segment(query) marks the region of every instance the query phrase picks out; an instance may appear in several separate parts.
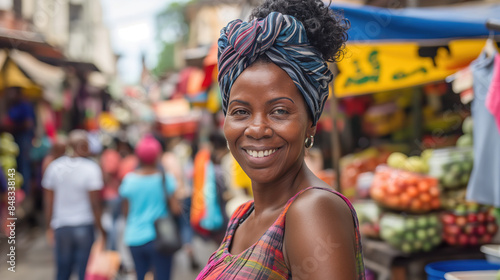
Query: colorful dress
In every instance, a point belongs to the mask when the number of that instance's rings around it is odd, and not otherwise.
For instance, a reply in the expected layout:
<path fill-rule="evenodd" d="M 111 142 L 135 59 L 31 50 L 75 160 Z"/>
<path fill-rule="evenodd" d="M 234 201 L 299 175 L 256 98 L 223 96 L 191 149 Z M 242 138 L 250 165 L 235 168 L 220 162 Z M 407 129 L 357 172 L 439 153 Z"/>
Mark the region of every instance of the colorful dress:
<path fill-rule="evenodd" d="M 233 255 L 229 253 L 229 247 L 237 227 L 248 217 L 253 210 L 254 204 L 252 200 L 242 205 L 236 210 L 231 219 L 225 237 L 218 250 L 212 254 L 207 265 L 198 276 L 196 280 L 209 279 L 275 279 L 292 279 L 291 271 L 287 267 L 282 250 L 285 230 L 285 217 L 288 209 L 294 200 L 305 191 L 311 189 L 320 189 L 331 192 L 338 195 L 346 202 L 350 209 L 352 214 L 355 227 L 356 246 L 355 249 L 357 276 L 358 280 L 364 279 L 364 267 L 363 263 L 361 242 L 357 217 L 354 209 L 348 199 L 339 193 L 331 189 L 315 187 L 309 187 L 299 192 L 289 200 L 277 219 L 261 238 L 253 245 L 239 254 Z"/>

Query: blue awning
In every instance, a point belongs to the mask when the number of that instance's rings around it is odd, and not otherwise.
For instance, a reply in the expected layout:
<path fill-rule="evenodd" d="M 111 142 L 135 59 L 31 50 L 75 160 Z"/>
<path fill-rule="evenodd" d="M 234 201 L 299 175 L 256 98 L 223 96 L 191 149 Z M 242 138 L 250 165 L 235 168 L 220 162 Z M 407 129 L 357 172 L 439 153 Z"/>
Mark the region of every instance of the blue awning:
<path fill-rule="evenodd" d="M 472 5 L 448 7 L 392 9 L 367 6 L 359 6 L 337 3 L 332 3 L 332 9 L 343 13 L 346 18 L 351 22 L 351 28 L 349 32 L 349 42 L 392 41 L 446 41 L 457 38 L 469 38 L 488 37 L 491 31 L 486 28 L 485 24 L 488 19 L 495 19 L 500 20 L 500 4 Z"/>

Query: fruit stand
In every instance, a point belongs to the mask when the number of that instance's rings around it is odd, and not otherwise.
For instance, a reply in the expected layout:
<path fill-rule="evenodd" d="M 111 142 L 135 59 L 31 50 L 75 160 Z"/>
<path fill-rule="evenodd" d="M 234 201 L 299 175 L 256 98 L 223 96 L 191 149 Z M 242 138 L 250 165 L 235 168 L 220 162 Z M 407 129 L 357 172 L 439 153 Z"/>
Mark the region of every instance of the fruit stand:
<path fill-rule="evenodd" d="M 333 163 L 339 167 L 340 188 L 354 203 L 359 218 L 366 267 L 377 274 L 378 279 L 426 279 L 424 266 L 434 261 L 466 259 L 484 259 L 485 255 L 480 250 L 480 245 L 491 243 L 498 232 L 498 217 L 492 207 L 465 200 L 467 187 L 474 166 L 473 143 L 473 124 L 469 105 L 451 91 L 451 86 L 442 81 L 478 57 L 490 32 L 484 25 L 485 19 L 500 14 L 500 5 L 490 5 L 449 9 L 438 8 L 397 10 L 337 5 L 351 23 L 346 59 L 337 64 L 339 71 L 333 88 L 335 103 L 348 106 L 342 99 L 371 96 L 367 109 L 359 117 L 364 137 L 370 144 L 369 149 L 376 149 L 380 143 L 406 143 L 407 147 L 387 153 L 359 152 L 343 157 L 350 159 L 347 164 Z M 366 28 L 379 26 L 378 32 L 371 32 Z M 476 38 L 462 41 L 455 38 Z M 440 55 L 445 48 L 448 56 Z M 361 142 L 355 138 L 351 142 Z M 332 138 L 341 138 L 338 134 Z"/>
<path fill-rule="evenodd" d="M 397 280 L 416 280 L 427 279 L 424 269 L 425 265 L 432 262 L 447 260 L 474 259 L 484 259 L 484 254 L 480 252 L 479 247 L 465 247 L 465 248 L 441 245 L 428 252 L 408 253 L 404 253 L 400 250 L 394 248 L 386 242 L 372 239 L 363 239 L 363 248 L 365 267 L 376 273 L 378 280 L 392 279 Z"/>

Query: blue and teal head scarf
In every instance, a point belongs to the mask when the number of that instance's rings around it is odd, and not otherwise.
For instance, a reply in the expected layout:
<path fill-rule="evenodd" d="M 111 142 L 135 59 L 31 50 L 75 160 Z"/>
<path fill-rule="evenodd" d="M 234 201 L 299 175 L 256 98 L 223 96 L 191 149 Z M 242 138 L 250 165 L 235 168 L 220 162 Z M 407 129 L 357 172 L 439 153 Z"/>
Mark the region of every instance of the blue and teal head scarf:
<path fill-rule="evenodd" d="M 237 77 L 261 55 L 265 54 L 270 60 L 281 68 L 288 74 L 302 94 L 312 114 L 314 126 L 316 124 L 323 110 L 325 102 L 328 96 L 328 84 L 333 79 L 333 75 L 329 69 L 327 64 L 318 50 L 309 44 L 303 24 L 293 17 L 274 12 L 263 18 L 245 22 L 238 20 L 231 21 L 228 25 L 221 30 L 221 35 L 218 41 L 218 62 L 219 74 L 218 79 L 222 97 L 222 109 L 226 115 L 230 91 Z"/>

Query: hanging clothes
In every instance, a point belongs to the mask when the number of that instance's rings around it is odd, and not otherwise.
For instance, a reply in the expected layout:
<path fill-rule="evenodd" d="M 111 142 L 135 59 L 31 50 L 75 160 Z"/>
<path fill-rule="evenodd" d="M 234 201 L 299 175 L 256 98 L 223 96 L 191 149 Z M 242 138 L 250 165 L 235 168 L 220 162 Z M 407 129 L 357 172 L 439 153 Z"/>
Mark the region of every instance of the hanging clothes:
<path fill-rule="evenodd" d="M 472 102 L 471 111 L 474 122 L 473 140 L 474 160 L 474 165 L 467 189 L 467 199 L 483 204 L 500 207 L 500 133 L 497 129 L 495 119 L 485 105 L 486 98 L 492 79 L 494 67 L 494 61 L 495 55 L 489 56 L 483 51 L 477 59 L 471 63 L 471 69 L 474 80 L 474 99 Z"/>
<path fill-rule="evenodd" d="M 500 132 L 500 54 L 496 54 L 494 63 L 494 67 L 491 84 L 489 88 L 486 99 L 486 106 L 490 112 L 494 117 L 496 122 L 498 131 Z"/>

